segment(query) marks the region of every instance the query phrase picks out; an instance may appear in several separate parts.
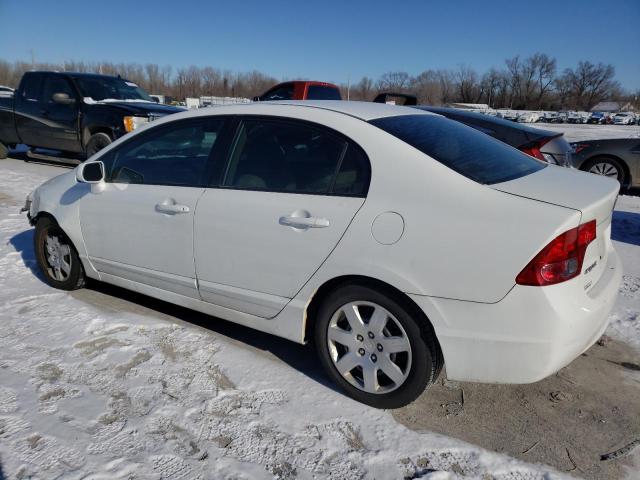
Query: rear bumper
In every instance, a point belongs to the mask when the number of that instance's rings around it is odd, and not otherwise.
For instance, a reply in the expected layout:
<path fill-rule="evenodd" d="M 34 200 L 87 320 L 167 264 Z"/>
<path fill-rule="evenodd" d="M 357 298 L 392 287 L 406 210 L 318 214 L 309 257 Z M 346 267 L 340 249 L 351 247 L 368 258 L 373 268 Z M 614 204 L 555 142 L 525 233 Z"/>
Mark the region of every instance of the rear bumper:
<path fill-rule="evenodd" d="M 501 302 L 489 304 L 434 298 L 412 295 L 413 300 L 423 309 L 432 322 L 442 349 L 448 378 L 455 380 L 491 383 L 532 383 L 551 375 L 567 365 L 596 342 L 608 325 L 608 316 L 615 302 L 622 276 L 620 259 L 609 243 L 609 251 L 606 268 L 598 282 L 585 293 L 582 281 L 571 281 L 547 287 L 533 287 L 516 285 Z"/>

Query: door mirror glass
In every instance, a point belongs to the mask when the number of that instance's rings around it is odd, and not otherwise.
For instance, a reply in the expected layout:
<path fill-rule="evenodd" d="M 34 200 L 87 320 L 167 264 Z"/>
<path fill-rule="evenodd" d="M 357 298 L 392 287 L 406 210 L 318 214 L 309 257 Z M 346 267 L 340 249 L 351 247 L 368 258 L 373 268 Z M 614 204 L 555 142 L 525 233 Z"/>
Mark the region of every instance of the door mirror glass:
<path fill-rule="evenodd" d="M 56 93 L 52 95 L 53 102 L 65 105 L 69 105 L 75 103 L 75 100 L 72 98 L 66 93 Z"/>
<path fill-rule="evenodd" d="M 104 179 L 104 164 L 100 160 L 95 162 L 88 162 L 80 164 L 77 168 L 76 173 L 76 178 L 79 182 L 93 184 L 102 182 Z"/>

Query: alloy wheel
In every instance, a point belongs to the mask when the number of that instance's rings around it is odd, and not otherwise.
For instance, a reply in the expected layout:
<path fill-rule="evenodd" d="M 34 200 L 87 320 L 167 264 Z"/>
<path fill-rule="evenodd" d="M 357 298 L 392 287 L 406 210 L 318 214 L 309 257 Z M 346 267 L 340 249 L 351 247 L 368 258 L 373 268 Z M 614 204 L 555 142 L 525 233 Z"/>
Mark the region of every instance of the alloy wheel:
<path fill-rule="evenodd" d="M 48 272 L 51 277 L 57 281 L 62 282 L 68 279 L 71 272 L 71 262 L 72 264 L 71 248 L 59 234 L 52 233 L 48 233 L 45 239 L 45 257 L 49 266 Z"/>
<path fill-rule="evenodd" d="M 615 166 L 610 163 L 606 162 L 600 162 L 593 165 L 589 170 L 589 172 L 614 178 L 618 179 L 619 175 L 619 171 Z"/>
<path fill-rule="evenodd" d="M 407 333 L 398 320 L 385 308 L 375 303 L 362 301 L 346 303 L 334 313 L 328 325 L 327 342 L 333 364 L 342 377 L 355 387 L 367 393 L 380 394 L 390 392 L 400 387 L 406 380 L 411 369 L 412 351 Z"/>

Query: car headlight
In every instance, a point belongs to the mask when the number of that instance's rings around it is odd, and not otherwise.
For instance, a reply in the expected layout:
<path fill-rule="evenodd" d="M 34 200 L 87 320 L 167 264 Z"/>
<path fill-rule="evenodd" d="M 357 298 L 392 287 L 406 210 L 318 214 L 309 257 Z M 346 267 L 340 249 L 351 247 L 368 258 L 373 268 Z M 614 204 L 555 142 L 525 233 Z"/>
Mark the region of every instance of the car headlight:
<path fill-rule="evenodd" d="M 124 126 L 126 132 L 131 132 L 143 125 L 149 122 L 149 118 L 147 117 L 129 116 L 125 116 L 123 120 Z"/>

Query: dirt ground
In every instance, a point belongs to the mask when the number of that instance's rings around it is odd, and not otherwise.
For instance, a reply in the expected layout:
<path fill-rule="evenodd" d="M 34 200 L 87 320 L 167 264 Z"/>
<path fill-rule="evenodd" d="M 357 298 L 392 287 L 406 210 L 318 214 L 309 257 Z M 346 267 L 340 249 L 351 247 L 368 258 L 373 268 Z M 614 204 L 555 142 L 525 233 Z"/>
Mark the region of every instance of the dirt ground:
<path fill-rule="evenodd" d="M 396 419 L 411 429 L 433 431 L 457 438 L 533 463 L 544 463 L 575 476 L 590 479 L 608 479 L 629 478 L 630 472 L 637 471 L 640 479 L 640 465 L 633 465 L 631 455 L 623 454 L 609 460 L 601 460 L 601 455 L 640 443 L 640 353 L 623 343 L 604 337 L 600 342 L 555 375 L 537 383 L 528 385 L 492 385 L 444 381 L 444 376 L 414 403 L 393 413 Z"/>

